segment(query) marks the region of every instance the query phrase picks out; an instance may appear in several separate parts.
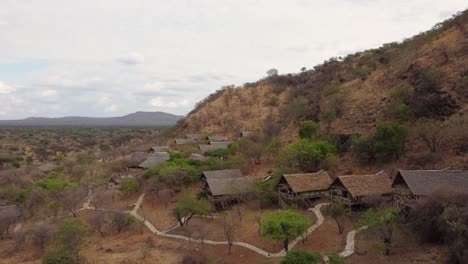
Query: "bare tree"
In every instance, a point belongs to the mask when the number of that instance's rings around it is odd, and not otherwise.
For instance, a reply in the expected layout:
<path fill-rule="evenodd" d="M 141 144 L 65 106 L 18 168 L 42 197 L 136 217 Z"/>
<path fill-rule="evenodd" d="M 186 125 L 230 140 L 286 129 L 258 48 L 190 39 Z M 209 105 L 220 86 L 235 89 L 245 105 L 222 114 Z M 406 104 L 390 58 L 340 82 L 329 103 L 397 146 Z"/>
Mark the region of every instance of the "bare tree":
<path fill-rule="evenodd" d="M 171 201 L 173 197 L 174 196 L 172 191 L 169 189 L 161 189 L 157 194 L 158 198 L 164 203 L 166 210 L 168 206 L 168 205 Z"/>
<path fill-rule="evenodd" d="M 94 215 L 89 219 L 89 225 L 92 226 L 103 238 L 105 235 L 105 231 L 106 225 L 110 224 L 109 223 L 109 218 L 107 213 L 100 211 L 96 211 Z"/>
<path fill-rule="evenodd" d="M 36 226 L 32 228 L 31 233 L 31 241 L 34 246 L 38 248 L 41 255 L 44 251 L 45 247 L 52 241 L 53 237 L 53 231 L 50 226 L 43 224 Z"/>
<path fill-rule="evenodd" d="M 225 215 L 224 220 L 224 236 L 228 243 L 228 253 L 231 254 L 231 250 L 235 237 L 236 231 L 236 227 L 232 218 L 230 215 Z"/>
<path fill-rule="evenodd" d="M 127 224 L 127 219 L 126 215 L 120 212 L 111 212 L 110 214 L 111 224 L 113 228 L 117 231 L 117 234 L 121 233 Z"/>
<path fill-rule="evenodd" d="M 2 239 L 9 236 L 9 232 L 11 227 L 18 222 L 18 221 L 22 215 L 21 209 L 18 206 L 12 205 L 11 206 L 7 206 L 0 209 L 0 239 Z"/>
<path fill-rule="evenodd" d="M 197 237 L 200 239 L 203 250 L 204 248 L 204 241 L 206 237 L 207 237 L 209 233 L 209 229 L 207 225 L 198 224 L 193 226 L 197 233 Z"/>
<path fill-rule="evenodd" d="M 441 145 L 447 135 L 447 131 L 445 131 L 445 125 L 443 121 L 439 120 L 433 120 L 428 119 L 417 122 L 414 129 L 414 133 L 418 136 L 433 153 L 437 151 Z"/>
<path fill-rule="evenodd" d="M 185 226 L 182 227 L 182 229 L 186 237 L 188 237 L 188 244 L 190 250 L 191 248 L 191 242 L 192 236 L 194 233 L 195 229 L 193 227 L 185 225 Z"/>
<path fill-rule="evenodd" d="M 25 201 L 23 203 L 23 207 L 26 211 L 27 212 L 29 217 L 31 218 L 35 216 L 40 207 L 44 204 L 46 197 L 43 191 L 37 189 L 33 189 L 29 194 Z"/>
<path fill-rule="evenodd" d="M 69 211 L 75 218 L 77 212 L 82 206 L 87 196 L 88 192 L 87 188 L 83 185 L 70 189 L 66 189 L 63 193 L 62 201 L 64 210 L 65 210 Z"/>

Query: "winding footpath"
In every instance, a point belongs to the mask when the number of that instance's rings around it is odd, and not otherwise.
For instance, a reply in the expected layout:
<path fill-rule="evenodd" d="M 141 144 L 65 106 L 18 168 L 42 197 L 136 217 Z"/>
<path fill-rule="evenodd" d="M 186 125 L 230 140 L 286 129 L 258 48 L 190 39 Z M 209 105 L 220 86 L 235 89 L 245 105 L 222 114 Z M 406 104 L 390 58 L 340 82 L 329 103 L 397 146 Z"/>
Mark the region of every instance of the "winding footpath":
<path fill-rule="evenodd" d="M 131 215 L 143 224 L 154 234 L 158 236 L 182 240 L 213 245 L 228 245 L 228 241 L 223 241 L 203 240 L 194 238 L 190 238 L 186 236 L 173 234 L 168 233 L 176 229 L 181 226 L 178 224 L 166 230 L 159 230 L 150 222 L 138 213 L 138 211 L 144 199 L 145 193 L 142 193 L 138 198 L 132 210 L 122 211 L 120 212 Z M 324 206 L 328 205 L 330 203 L 321 203 L 307 210 L 316 214 L 317 220 L 303 235 L 298 237 L 289 244 L 289 248 L 291 249 L 305 237 L 309 235 L 325 221 L 320 209 Z M 269 258 L 285 257 L 286 253 L 284 249 L 275 253 L 268 252 L 262 249 L 248 243 L 237 241 L 239 242 L 233 242 L 233 245 L 243 247 L 263 256 Z M 358 229 L 350 231 L 347 235 L 345 250 L 338 254 L 343 257 L 348 257 L 354 253 L 355 243 L 355 235 L 360 231 L 367 227 L 362 227 Z M 94 195 L 90 187 L 87 200 L 84 202 L 82 207 L 77 211 L 85 210 L 108 211 L 113 211 L 109 209 L 97 208 L 90 206 L 91 201 Z M 325 255 L 324 259 L 326 263 L 328 263 L 328 259 Z"/>

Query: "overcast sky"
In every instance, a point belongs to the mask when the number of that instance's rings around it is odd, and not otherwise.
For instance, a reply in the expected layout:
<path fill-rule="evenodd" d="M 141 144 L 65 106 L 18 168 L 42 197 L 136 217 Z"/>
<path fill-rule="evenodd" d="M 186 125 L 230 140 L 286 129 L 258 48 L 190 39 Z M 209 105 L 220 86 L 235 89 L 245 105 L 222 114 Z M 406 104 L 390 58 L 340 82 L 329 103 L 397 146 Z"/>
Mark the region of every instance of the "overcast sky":
<path fill-rule="evenodd" d="M 431 28 L 435 24 L 468 7 L 466 0 L 331 0 L 324 1 L 304 0 L 180 0 L 0 0 L 0 119 L 12 119 L 39 116 L 57 117 L 70 115 L 93 116 L 116 116 L 138 111 L 164 111 L 182 115 L 191 110 L 195 103 L 222 86 L 232 84 L 239 85 L 263 77 L 269 68 L 277 68 L 280 73 L 297 72 L 304 66 L 309 68 L 331 57 L 377 47 L 384 43 L 401 40 Z"/>

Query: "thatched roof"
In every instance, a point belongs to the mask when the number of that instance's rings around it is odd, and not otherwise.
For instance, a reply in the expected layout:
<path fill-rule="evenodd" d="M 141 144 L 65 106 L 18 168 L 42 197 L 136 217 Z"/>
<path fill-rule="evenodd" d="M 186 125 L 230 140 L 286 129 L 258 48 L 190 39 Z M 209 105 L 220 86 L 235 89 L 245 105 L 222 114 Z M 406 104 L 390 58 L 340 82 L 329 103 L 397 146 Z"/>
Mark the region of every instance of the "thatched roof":
<path fill-rule="evenodd" d="M 129 161 L 127 166 L 130 168 L 136 168 L 140 164 L 147 158 L 147 154 L 143 152 L 134 152 L 136 153 L 132 153 L 132 155 Z"/>
<path fill-rule="evenodd" d="M 214 135 L 212 136 L 208 136 L 208 140 L 211 142 L 220 142 L 226 141 L 230 140 L 226 137 L 224 136 Z"/>
<path fill-rule="evenodd" d="M 186 134 L 186 138 L 194 140 L 202 140 L 203 138 L 204 137 L 200 134 Z"/>
<path fill-rule="evenodd" d="M 169 146 L 154 146 L 156 147 L 152 147 L 148 150 L 151 152 L 165 152 L 171 149 L 170 148 Z"/>
<path fill-rule="evenodd" d="M 227 169 L 225 170 L 207 171 L 203 171 L 203 175 L 207 180 L 212 179 L 225 179 L 242 178 L 244 177 L 239 169 L 235 169 L 231 170 Z"/>
<path fill-rule="evenodd" d="M 191 153 L 190 158 L 192 160 L 203 160 L 207 158 L 203 155 L 198 153 Z"/>
<path fill-rule="evenodd" d="M 208 187 L 212 195 L 231 195 L 242 194 L 247 193 L 251 191 L 251 179 L 247 177 L 241 178 L 219 179 L 207 179 Z"/>
<path fill-rule="evenodd" d="M 389 194 L 393 192 L 392 187 L 392 183 L 390 177 L 385 173 L 381 172 L 376 174 L 370 175 L 352 175 L 338 176 L 335 180 L 332 185 L 340 183 L 348 190 L 352 197 L 356 198 L 365 196 L 380 195 Z"/>
<path fill-rule="evenodd" d="M 251 134 L 253 133 L 249 131 L 241 131 L 240 134 L 241 137 L 246 137 L 250 135 Z"/>
<path fill-rule="evenodd" d="M 292 174 L 284 174 L 283 177 L 284 179 L 294 192 L 297 193 L 316 191 L 325 190 L 329 189 L 331 184 L 333 181 L 329 175 L 326 171 L 321 171 L 314 173 Z"/>
<path fill-rule="evenodd" d="M 175 139 L 175 142 L 177 145 L 181 145 L 192 144 L 196 142 L 192 139 Z"/>
<path fill-rule="evenodd" d="M 48 163 L 44 164 L 38 167 L 38 168 L 41 172 L 46 173 L 53 171 L 58 168 L 58 166 L 52 163 Z"/>
<path fill-rule="evenodd" d="M 230 143 L 231 142 L 210 142 L 210 144 L 201 144 L 199 145 L 199 149 L 204 153 L 210 152 L 219 149 L 227 149 Z"/>
<path fill-rule="evenodd" d="M 170 157 L 168 153 L 166 152 L 158 152 L 154 155 L 148 156 L 148 158 L 140 164 L 138 166 L 139 168 L 143 168 L 145 169 L 158 166 L 163 164 L 166 161 L 170 159 Z"/>
<path fill-rule="evenodd" d="M 392 187 L 404 181 L 410 190 L 415 195 L 420 195 L 425 196 L 438 189 L 442 188 L 446 188 L 451 191 L 458 192 L 468 192 L 468 170 L 462 171 L 464 170 L 399 170 L 393 182 Z"/>

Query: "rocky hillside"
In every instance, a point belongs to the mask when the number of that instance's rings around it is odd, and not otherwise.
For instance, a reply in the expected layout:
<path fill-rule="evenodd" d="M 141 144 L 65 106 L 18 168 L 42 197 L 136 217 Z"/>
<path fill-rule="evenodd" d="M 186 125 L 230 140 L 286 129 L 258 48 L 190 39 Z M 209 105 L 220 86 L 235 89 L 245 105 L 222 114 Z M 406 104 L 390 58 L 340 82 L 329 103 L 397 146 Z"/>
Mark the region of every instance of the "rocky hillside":
<path fill-rule="evenodd" d="M 311 69 L 295 74 L 269 76 L 254 83 L 248 83 L 240 87 L 225 87 L 208 97 L 197 106 L 179 126 L 179 132 L 236 133 L 240 130 L 267 131 L 277 130 L 285 137 L 296 129 L 298 123 L 303 120 L 313 120 L 321 123 L 321 127 L 328 127 L 336 133 L 369 133 L 379 122 L 394 121 L 409 121 L 421 118 L 446 118 L 457 113 L 462 114 L 468 112 L 468 12 L 465 11 L 426 32 L 410 38 L 400 43 L 388 43 L 379 48 L 353 54 L 343 58 L 333 58 Z"/>
<path fill-rule="evenodd" d="M 121 127 L 138 126 L 160 126 L 173 125 L 183 117 L 163 112 L 137 112 L 131 114 L 119 117 L 98 118 L 92 117 L 81 117 L 77 116 L 54 118 L 32 117 L 21 120 L 8 120 L 0 121 L 0 126 L 86 126 L 90 127 L 115 126 Z"/>

